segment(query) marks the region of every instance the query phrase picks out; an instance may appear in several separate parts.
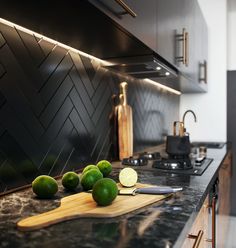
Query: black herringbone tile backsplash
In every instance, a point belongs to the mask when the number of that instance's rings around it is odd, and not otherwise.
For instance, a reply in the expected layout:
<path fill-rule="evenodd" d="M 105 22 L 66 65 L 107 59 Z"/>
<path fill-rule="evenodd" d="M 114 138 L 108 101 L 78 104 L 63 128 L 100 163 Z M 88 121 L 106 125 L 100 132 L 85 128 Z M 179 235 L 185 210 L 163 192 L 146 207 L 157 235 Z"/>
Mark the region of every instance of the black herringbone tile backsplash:
<path fill-rule="evenodd" d="M 125 78 L 108 71 L 89 59 L 78 54 L 39 38 L 3 24 L 0 24 L 0 193 L 28 184 L 39 174 L 48 174 L 54 176 L 60 175 L 69 170 L 76 170 L 90 163 L 94 163 L 101 159 L 110 158 L 110 151 L 111 141 L 109 117 L 112 109 L 112 103 L 111 96 L 118 93 L 120 82 L 124 80 L 128 81 L 129 104 L 133 107 L 134 139 L 134 150 L 139 151 L 146 147 L 156 145 L 162 142 L 164 135 L 170 132 L 172 122 L 178 119 L 179 103 L 179 97 L 173 94 L 162 91 L 156 87 L 140 81 Z"/>

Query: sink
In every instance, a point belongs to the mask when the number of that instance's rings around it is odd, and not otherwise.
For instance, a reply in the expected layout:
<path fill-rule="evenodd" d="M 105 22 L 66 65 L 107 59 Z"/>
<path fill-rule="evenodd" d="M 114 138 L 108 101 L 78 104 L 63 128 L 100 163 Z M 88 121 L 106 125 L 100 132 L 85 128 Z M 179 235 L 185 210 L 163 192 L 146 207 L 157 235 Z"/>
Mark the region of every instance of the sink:
<path fill-rule="evenodd" d="M 208 148 L 216 149 L 220 149 L 223 148 L 226 143 L 224 142 L 193 142 L 190 144 L 194 147 L 197 147 L 204 146 Z"/>

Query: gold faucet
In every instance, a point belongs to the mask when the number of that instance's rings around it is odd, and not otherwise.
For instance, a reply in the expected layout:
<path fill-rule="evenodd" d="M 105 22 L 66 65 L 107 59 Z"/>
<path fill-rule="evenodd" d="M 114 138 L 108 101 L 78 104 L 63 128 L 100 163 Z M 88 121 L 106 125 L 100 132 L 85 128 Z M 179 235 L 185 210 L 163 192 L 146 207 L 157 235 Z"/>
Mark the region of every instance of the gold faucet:
<path fill-rule="evenodd" d="M 185 118 L 187 113 L 192 113 L 192 114 L 194 117 L 194 121 L 197 122 L 197 118 L 195 113 L 191 110 L 189 110 L 185 111 L 185 113 L 183 115 L 182 124 L 183 122 L 183 133 L 187 132 L 186 131 L 185 124 Z"/>

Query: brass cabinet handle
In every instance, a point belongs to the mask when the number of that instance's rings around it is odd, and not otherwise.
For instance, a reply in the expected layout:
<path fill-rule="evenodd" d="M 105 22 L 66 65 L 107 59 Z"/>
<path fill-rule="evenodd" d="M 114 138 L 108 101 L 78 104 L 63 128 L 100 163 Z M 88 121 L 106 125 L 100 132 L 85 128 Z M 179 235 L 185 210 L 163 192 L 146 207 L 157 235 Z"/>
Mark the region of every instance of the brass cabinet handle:
<path fill-rule="evenodd" d="M 178 56 L 175 58 L 177 62 L 181 62 L 186 66 L 188 66 L 189 62 L 189 56 L 188 52 L 189 46 L 189 35 L 185 28 L 183 28 L 182 33 L 183 34 L 177 34 L 176 36 L 176 40 L 182 42 L 182 56 Z"/>
<path fill-rule="evenodd" d="M 188 49 L 189 45 L 189 33 L 185 31 L 184 32 L 184 62 L 185 66 L 188 66 L 189 60 L 189 56 L 188 51 L 189 47 Z"/>
<path fill-rule="evenodd" d="M 217 199 L 216 196 L 214 196 L 212 197 L 212 201 L 211 205 L 207 206 L 212 209 L 212 238 L 210 239 L 206 239 L 207 242 L 211 242 L 212 244 L 212 248 L 216 248 L 216 203 Z"/>
<path fill-rule="evenodd" d="M 115 0 L 125 11 L 127 13 L 133 17 L 135 18 L 137 15 L 126 3 L 121 0 Z"/>
<path fill-rule="evenodd" d="M 216 197 L 215 195 L 212 199 L 212 248 L 215 248 L 216 246 Z"/>
<path fill-rule="evenodd" d="M 200 230 L 197 235 L 194 235 L 190 234 L 189 233 L 188 238 L 193 239 L 195 239 L 195 241 L 192 248 L 198 248 L 202 239 L 204 233 L 203 230 Z"/>
<path fill-rule="evenodd" d="M 200 75 L 199 80 L 201 82 L 203 82 L 207 84 L 207 61 L 202 62 L 204 63 L 199 63 L 200 71 L 199 70 Z M 202 68 L 204 71 L 203 78 L 201 75 Z"/>

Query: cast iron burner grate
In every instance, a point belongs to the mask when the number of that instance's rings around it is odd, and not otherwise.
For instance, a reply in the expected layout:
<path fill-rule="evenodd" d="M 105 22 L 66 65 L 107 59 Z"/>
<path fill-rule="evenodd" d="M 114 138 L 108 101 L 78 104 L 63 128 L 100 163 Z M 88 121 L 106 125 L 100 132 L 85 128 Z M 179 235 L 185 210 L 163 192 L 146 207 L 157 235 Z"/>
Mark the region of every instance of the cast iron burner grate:
<path fill-rule="evenodd" d="M 122 160 L 122 164 L 124 165 L 135 166 L 143 166 L 147 165 L 149 160 L 154 160 L 161 159 L 161 157 L 159 152 L 149 153 L 150 152 L 146 152 L 139 154 L 139 156 L 137 158 L 133 157 L 125 158 Z"/>
<path fill-rule="evenodd" d="M 193 166 L 191 162 L 190 158 L 182 158 L 184 159 L 179 158 L 175 159 L 171 158 L 162 158 L 161 160 L 157 160 L 153 162 L 153 167 L 166 170 L 188 170 L 193 168 Z"/>
<path fill-rule="evenodd" d="M 187 159 L 190 160 L 186 163 L 185 159 L 181 160 L 171 159 L 164 159 L 153 161 L 153 163 L 152 167 L 157 169 L 163 172 L 171 173 L 176 174 L 196 175 L 202 175 L 205 170 L 206 170 L 213 160 L 214 159 L 209 158 L 205 158 L 205 159 L 201 161 L 201 163 L 195 161 L 197 160 L 193 160 Z M 189 162 L 189 161 L 190 161 L 190 165 Z"/>

